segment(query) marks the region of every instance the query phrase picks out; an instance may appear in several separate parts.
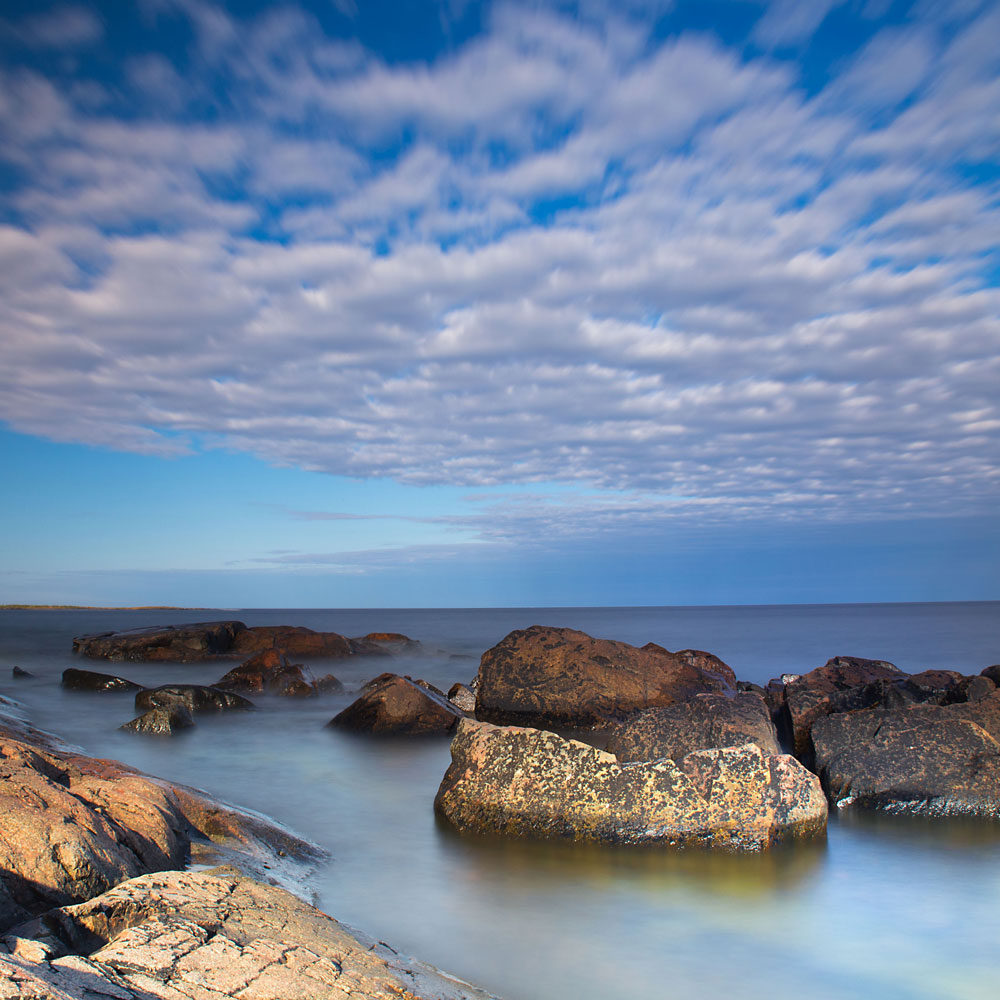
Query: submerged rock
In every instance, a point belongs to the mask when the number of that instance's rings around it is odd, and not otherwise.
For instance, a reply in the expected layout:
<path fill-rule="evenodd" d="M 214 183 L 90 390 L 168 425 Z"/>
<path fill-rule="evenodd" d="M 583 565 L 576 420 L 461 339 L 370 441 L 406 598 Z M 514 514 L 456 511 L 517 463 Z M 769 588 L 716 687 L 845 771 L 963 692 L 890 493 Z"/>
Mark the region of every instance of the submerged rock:
<path fill-rule="evenodd" d="M 120 691 L 131 692 L 143 690 L 143 686 L 139 684 L 117 676 L 96 672 L 70 668 L 63 671 L 61 683 L 63 687 L 74 690 L 95 691 Z"/>
<path fill-rule="evenodd" d="M 360 697 L 331 720 L 330 726 L 381 735 L 420 735 L 449 733 L 464 715 L 441 692 L 424 682 L 392 674 L 383 674 L 366 685 Z"/>
<path fill-rule="evenodd" d="M 613 640 L 597 639 L 574 629 L 535 626 L 513 632 L 483 655 L 477 679 L 476 717 L 491 722 L 585 726 L 627 716 L 644 708 L 670 705 L 702 693 L 734 694 L 736 681 L 732 669 L 712 654 L 690 649 L 672 653 L 652 642 L 640 648 Z"/>
<path fill-rule="evenodd" d="M 195 721 L 189 708 L 185 704 L 177 703 L 169 706 L 155 708 L 151 709 L 135 719 L 121 726 L 121 730 L 162 735 L 169 735 L 177 731 L 195 727 Z"/>
<path fill-rule="evenodd" d="M 790 756 L 768 756 L 755 744 L 694 752 L 677 762 L 667 759 L 622 766 L 613 755 L 590 746 L 536 729 L 500 727 L 463 719 L 452 743 L 452 760 L 435 798 L 435 809 L 462 832 L 593 841 L 615 844 L 660 843 L 679 846 L 696 844 L 737 849 L 760 849 L 786 837 L 813 835 L 824 831 L 828 807 L 818 780 Z"/>
<path fill-rule="evenodd" d="M 699 694 L 689 701 L 662 708 L 647 709 L 611 729 L 606 749 L 621 761 L 650 761 L 662 758 L 677 760 L 696 750 L 734 746 L 753 742 L 767 755 L 781 754 L 774 726 L 764 700 L 758 694 L 743 692 L 732 698 L 721 695 Z"/>
<path fill-rule="evenodd" d="M 15 664 L 12 669 L 12 677 L 16 679 L 20 679 L 34 677 L 35 675 Z"/>
<path fill-rule="evenodd" d="M 976 701 L 946 705 L 920 705 L 896 711 L 875 710 L 831 715 L 816 721 L 812 728 L 817 770 L 832 805 L 931 815 L 976 815 L 1000 818 L 1000 691 Z"/>
<path fill-rule="evenodd" d="M 193 713 L 235 710 L 250 710 L 254 708 L 253 703 L 239 695 L 210 686 L 183 684 L 179 685 L 165 685 L 155 688 L 143 689 L 136 695 L 135 706 L 137 710 L 144 710 L 181 705 Z"/>

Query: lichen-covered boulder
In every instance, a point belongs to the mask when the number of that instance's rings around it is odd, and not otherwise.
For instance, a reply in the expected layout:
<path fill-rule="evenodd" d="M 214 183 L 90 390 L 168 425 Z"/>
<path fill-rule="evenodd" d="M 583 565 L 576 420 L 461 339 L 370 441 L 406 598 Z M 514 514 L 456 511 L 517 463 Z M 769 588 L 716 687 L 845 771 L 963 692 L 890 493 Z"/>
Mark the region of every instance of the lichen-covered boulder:
<path fill-rule="evenodd" d="M 812 728 L 817 770 L 831 803 L 841 808 L 850 807 L 930 815 L 974 815 L 1000 817 L 1000 691 L 976 701 L 946 705 L 920 705 L 897 711 L 876 710 L 830 715 L 816 721 Z"/>
<path fill-rule="evenodd" d="M 825 830 L 827 804 L 817 778 L 788 756 L 768 756 L 754 744 L 694 753 L 677 762 L 668 759 L 623 765 L 611 754 L 549 732 L 463 720 L 452 743 L 452 760 L 435 798 L 435 808 L 442 817 L 463 832 L 631 844 L 704 845 L 734 849 L 760 849 L 786 837 L 814 835 Z"/>
<path fill-rule="evenodd" d="M 665 707 L 646 709 L 610 730 L 606 749 L 621 761 L 648 761 L 664 758 L 678 760 L 696 750 L 734 746 L 753 742 L 769 755 L 781 753 L 773 723 L 763 698 L 754 693 L 744 692 L 732 698 L 714 694 L 700 694 L 688 701 Z"/>
<path fill-rule="evenodd" d="M 670 705 L 702 693 L 734 694 L 736 681 L 732 669 L 712 654 L 690 649 L 672 653 L 653 643 L 638 647 L 614 640 L 597 639 L 574 629 L 535 626 L 513 632 L 483 654 L 477 678 L 476 717 L 490 722 L 533 725 L 588 726 L 627 716 L 643 708 Z"/>
<path fill-rule="evenodd" d="M 332 719 L 328 726 L 379 735 L 427 735 L 449 733 L 464 715 L 440 691 L 425 682 L 392 674 L 383 674 L 366 684 L 359 698 Z"/>

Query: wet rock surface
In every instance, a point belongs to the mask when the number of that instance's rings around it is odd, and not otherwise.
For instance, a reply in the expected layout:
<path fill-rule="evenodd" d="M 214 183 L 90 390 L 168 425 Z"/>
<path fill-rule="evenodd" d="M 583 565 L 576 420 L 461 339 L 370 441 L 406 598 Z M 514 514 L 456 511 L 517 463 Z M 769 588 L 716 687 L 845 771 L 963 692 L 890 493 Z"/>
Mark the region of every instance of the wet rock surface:
<path fill-rule="evenodd" d="M 228 672 L 213 685 L 217 689 L 245 694 L 268 693 L 286 697 L 315 697 L 320 691 L 317 683 L 308 669 L 302 665 L 289 663 L 287 657 L 272 649 L 255 655 Z M 330 684 L 325 677 L 324 684 Z"/>
<path fill-rule="evenodd" d="M 143 685 L 139 684 L 118 676 L 73 668 L 69 668 L 63 671 L 61 682 L 63 687 L 73 690 L 92 691 L 118 691 L 133 692 L 143 690 Z"/>
<path fill-rule="evenodd" d="M 171 871 L 130 880 L 86 903 L 52 910 L 32 926 L 14 933 L 33 932 L 37 949 L 15 948 L 24 938 L 8 938 L 16 953 L 0 957 L 0 997 L 113 997 L 122 1000 L 208 1000 L 237 997 L 246 1000 L 319 1000 L 349 996 L 367 1000 L 438 998 L 442 1000 L 490 1000 L 487 994 L 419 963 L 362 940 L 327 915 L 281 889 L 221 869 L 204 873 Z"/>
<path fill-rule="evenodd" d="M 734 694 L 736 679 L 730 667 L 711 654 L 690 649 L 672 653 L 653 643 L 639 648 L 616 640 L 597 639 L 574 629 L 534 626 L 513 632 L 482 656 L 477 680 L 476 717 L 494 723 L 583 727 L 625 717 L 644 708 L 670 705 L 702 693 Z"/>
<path fill-rule="evenodd" d="M 736 849 L 760 849 L 786 837 L 816 835 L 825 830 L 827 804 L 818 780 L 790 756 L 770 756 L 754 745 L 694 752 L 677 762 L 667 759 L 622 766 L 612 754 L 549 732 L 463 720 L 452 743 L 452 759 L 434 802 L 439 814 L 462 832 L 579 840 L 619 844 L 657 843 L 680 846 L 700 845 Z"/>
<path fill-rule="evenodd" d="M 647 709 L 611 729 L 605 749 L 623 762 L 637 762 L 668 758 L 677 760 L 696 750 L 735 746 L 753 742 L 769 755 L 782 753 L 765 700 L 755 693 L 743 692 L 732 698 L 721 695 L 699 694 L 688 701 L 661 708 Z"/>
<path fill-rule="evenodd" d="M 178 706 L 182 706 L 192 713 L 208 712 L 252 710 L 254 706 L 249 700 L 237 694 L 210 686 L 185 684 L 176 684 L 144 689 L 137 693 L 135 700 L 135 708 L 141 711 Z"/>
<path fill-rule="evenodd" d="M 438 689 L 422 681 L 387 673 L 379 676 L 365 685 L 359 698 L 332 719 L 329 726 L 378 735 L 432 735 L 450 732 L 464 715 Z"/>
<path fill-rule="evenodd" d="M 170 706 L 151 709 L 133 720 L 121 726 L 121 730 L 159 735 L 170 735 L 177 731 L 193 728 L 196 724 L 193 716 L 190 710 L 186 705 L 178 703 Z"/>
<path fill-rule="evenodd" d="M 1000 692 L 996 691 L 976 701 L 943 705 L 925 704 L 894 711 L 873 710 L 830 715 L 817 721 L 812 728 L 816 766 L 829 799 L 833 805 L 929 815 L 974 815 L 1000 818 Z"/>

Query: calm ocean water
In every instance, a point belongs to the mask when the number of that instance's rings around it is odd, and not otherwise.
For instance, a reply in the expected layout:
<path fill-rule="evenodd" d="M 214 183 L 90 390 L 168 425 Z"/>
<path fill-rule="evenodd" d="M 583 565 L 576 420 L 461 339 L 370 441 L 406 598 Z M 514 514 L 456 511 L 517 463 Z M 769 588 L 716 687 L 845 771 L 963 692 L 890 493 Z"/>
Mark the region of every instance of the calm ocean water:
<path fill-rule="evenodd" d="M 349 693 L 304 702 L 260 697 L 257 713 L 200 718 L 197 730 L 171 739 L 145 738 L 116 730 L 134 714 L 130 695 L 70 693 L 58 688 L 59 674 L 71 664 L 109 670 L 147 684 L 215 681 L 229 665 L 110 665 L 75 660 L 70 639 L 82 632 L 235 617 L 251 625 L 287 623 L 357 635 L 376 630 L 402 631 L 424 643 L 420 655 L 330 665 L 351 690 L 386 668 L 424 678 L 442 687 L 474 677 L 480 654 L 512 629 L 537 624 L 574 626 L 601 637 L 709 650 L 725 659 L 742 679 L 762 682 L 785 671 L 804 672 L 841 653 L 890 660 L 907 671 L 943 666 L 974 673 L 1000 660 L 1000 603 L 674 608 L 432 610 L 247 610 L 220 612 L 0 611 L 0 692 L 23 703 L 31 720 L 96 755 L 113 757 L 274 816 L 332 852 L 315 881 L 319 904 L 341 920 L 511 1000 L 700 1000 L 723 996 L 741 1000 L 854 1000 L 994 1000 L 1000 993 L 1000 824 L 832 817 L 826 842 L 743 857 L 653 849 L 617 850 L 461 839 L 436 824 L 431 801 L 448 762 L 448 740 L 375 741 L 322 728 L 354 696 Z M 37 675 L 21 682 L 9 679 L 14 663 Z"/>

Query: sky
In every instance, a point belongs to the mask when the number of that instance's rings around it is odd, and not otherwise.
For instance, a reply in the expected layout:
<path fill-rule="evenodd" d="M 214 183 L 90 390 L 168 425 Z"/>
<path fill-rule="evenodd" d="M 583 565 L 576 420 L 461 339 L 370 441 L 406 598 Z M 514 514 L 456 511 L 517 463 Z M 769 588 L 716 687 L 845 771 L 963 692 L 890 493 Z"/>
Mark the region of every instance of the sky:
<path fill-rule="evenodd" d="M 1000 599 L 1000 3 L 977 0 L 656 1 L 146 0 L 75 3 L 5 0 L 0 30 L 0 602 L 257 607 L 676 605 Z"/>

